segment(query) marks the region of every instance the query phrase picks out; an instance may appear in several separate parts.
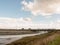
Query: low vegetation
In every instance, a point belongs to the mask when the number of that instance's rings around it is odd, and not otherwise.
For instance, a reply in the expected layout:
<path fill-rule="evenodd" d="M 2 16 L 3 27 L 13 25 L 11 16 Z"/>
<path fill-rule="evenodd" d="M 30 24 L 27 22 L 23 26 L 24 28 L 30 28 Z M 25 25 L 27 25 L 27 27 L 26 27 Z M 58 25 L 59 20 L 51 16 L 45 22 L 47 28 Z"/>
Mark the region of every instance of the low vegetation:
<path fill-rule="evenodd" d="M 53 41 L 48 42 L 48 45 L 60 45 L 60 36 L 56 37 Z"/>
<path fill-rule="evenodd" d="M 22 39 L 16 41 L 6 45 L 59 45 L 60 41 L 60 31 L 50 31 L 47 33 L 43 34 L 34 36 L 22 38 Z"/>
<path fill-rule="evenodd" d="M 8 30 L 4 29 L 0 29 L 0 35 L 17 35 L 28 34 L 33 34 L 38 32 L 40 31 L 36 31 L 35 29 L 35 31 L 31 30 L 26 30 L 20 29 L 22 30 L 14 29 L 6 29 Z"/>

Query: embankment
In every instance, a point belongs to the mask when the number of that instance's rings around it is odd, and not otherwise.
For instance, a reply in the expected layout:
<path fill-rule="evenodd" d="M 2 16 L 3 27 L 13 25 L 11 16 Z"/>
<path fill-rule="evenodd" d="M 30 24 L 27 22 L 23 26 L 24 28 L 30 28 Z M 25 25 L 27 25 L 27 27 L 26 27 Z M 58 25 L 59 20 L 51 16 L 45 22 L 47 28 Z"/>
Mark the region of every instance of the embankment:
<path fill-rule="evenodd" d="M 58 39 L 56 43 L 55 37 L 56 38 L 60 37 L 60 32 L 60 31 L 51 31 L 51 32 L 39 35 L 27 37 L 21 39 L 13 42 L 9 44 L 6 45 L 50 45 L 54 44 L 54 39 L 56 44 L 57 42 L 58 45 L 58 40 L 60 43 L 60 39 L 59 41 L 60 38 Z M 52 42 L 52 43 L 51 44 L 51 42 Z"/>

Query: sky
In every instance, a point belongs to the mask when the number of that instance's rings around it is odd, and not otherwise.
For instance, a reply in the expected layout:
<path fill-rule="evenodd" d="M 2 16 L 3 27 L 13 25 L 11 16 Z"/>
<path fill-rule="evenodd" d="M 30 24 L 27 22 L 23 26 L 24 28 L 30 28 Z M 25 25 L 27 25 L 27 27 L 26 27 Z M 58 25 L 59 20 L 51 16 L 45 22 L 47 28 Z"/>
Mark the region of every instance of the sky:
<path fill-rule="evenodd" d="M 60 0 L 0 0 L 0 28 L 7 29 L 19 29 L 23 28 L 28 29 L 28 28 L 37 29 L 60 29 Z"/>

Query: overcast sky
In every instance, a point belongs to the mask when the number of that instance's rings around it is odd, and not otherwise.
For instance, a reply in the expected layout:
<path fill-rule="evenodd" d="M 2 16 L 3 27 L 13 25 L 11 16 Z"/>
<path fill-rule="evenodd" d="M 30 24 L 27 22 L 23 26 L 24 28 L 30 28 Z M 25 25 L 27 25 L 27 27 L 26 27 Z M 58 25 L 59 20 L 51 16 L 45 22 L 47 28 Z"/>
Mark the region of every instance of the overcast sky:
<path fill-rule="evenodd" d="M 50 28 L 59 29 L 60 29 L 60 0 L 0 0 L 0 28 L 14 29 L 19 28 L 35 28 L 33 29 L 40 28 L 44 28 L 44 29 L 48 28 L 52 29 Z"/>

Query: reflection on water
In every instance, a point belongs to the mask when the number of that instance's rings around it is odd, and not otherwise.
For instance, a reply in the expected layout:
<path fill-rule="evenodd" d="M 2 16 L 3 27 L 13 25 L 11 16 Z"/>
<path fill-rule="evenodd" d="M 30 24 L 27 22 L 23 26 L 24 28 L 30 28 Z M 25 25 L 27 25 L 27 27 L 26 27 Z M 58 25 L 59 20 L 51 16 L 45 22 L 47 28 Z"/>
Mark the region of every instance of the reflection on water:
<path fill-rule="evenodd" d="M 0 45 L 4 45 L 10 43 L 14 41 L 22 38 L 28 36 L 32 36 L 41 34 L 46 33 L 48 32 L 46 30 L 45 32 L 43 31 L 35 34 L 31 34 L 19 35 L 3 35 L 5 36 L 1 35 L 0 36 Z"/>
<path fill-rule="evenodd" d="M 0 43 L 0 45 L 5 45 L 7 44 Z"/>

